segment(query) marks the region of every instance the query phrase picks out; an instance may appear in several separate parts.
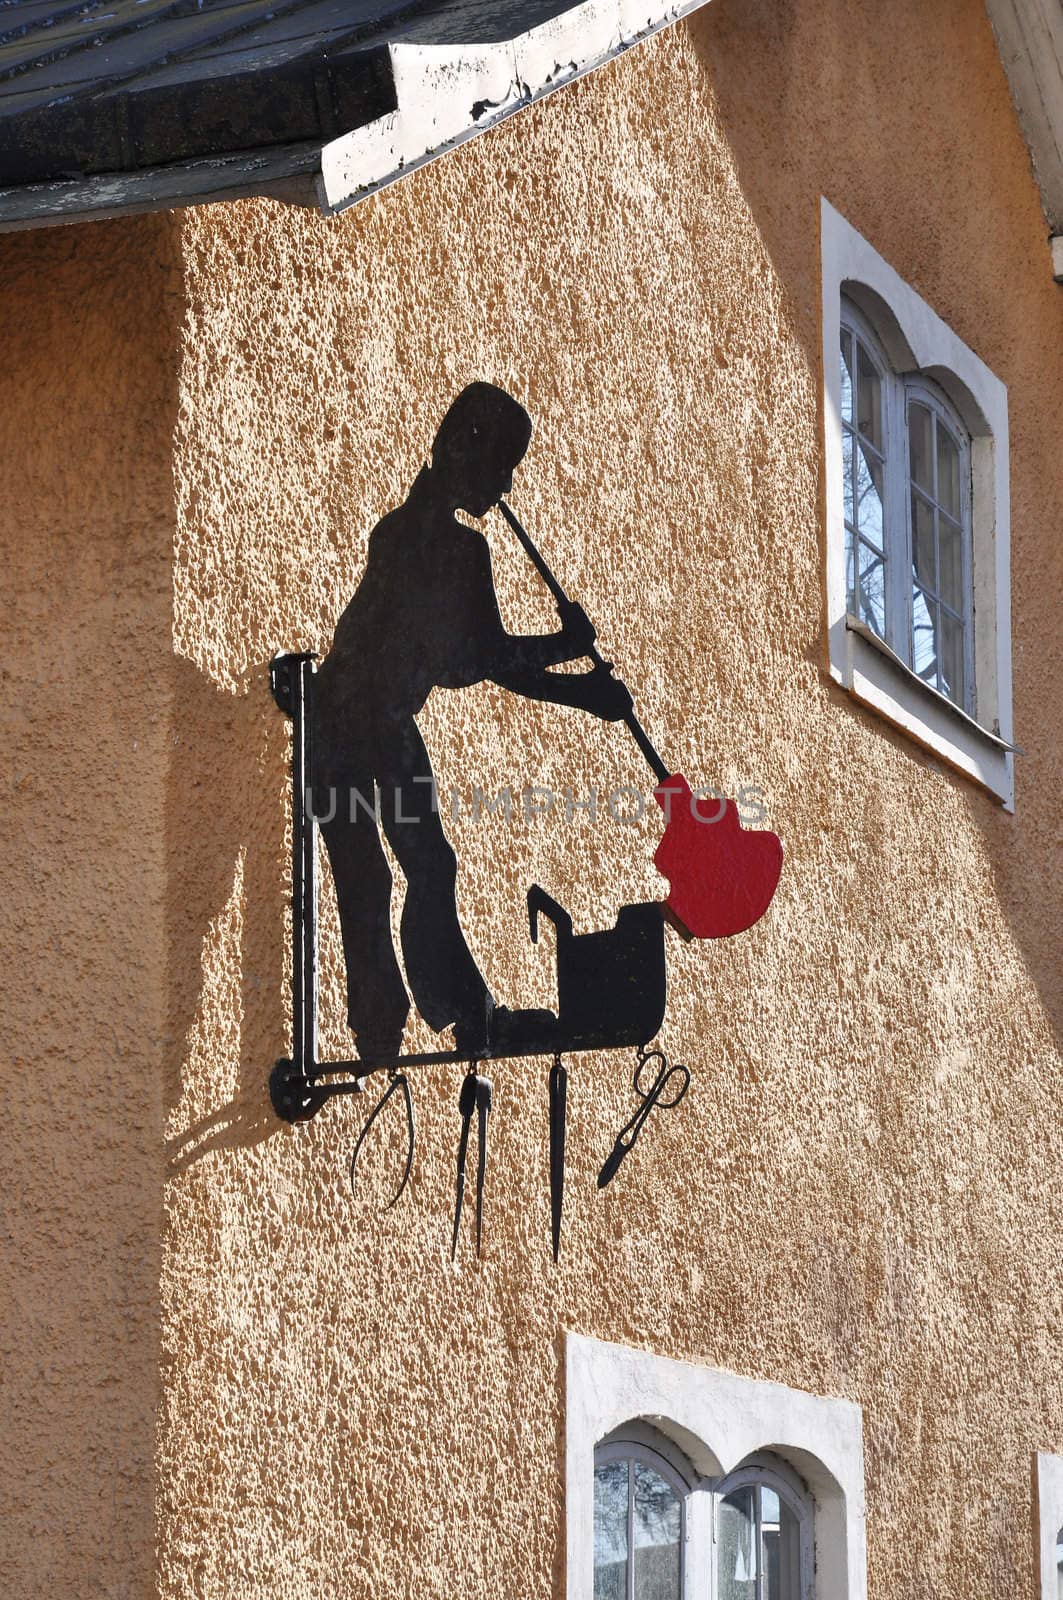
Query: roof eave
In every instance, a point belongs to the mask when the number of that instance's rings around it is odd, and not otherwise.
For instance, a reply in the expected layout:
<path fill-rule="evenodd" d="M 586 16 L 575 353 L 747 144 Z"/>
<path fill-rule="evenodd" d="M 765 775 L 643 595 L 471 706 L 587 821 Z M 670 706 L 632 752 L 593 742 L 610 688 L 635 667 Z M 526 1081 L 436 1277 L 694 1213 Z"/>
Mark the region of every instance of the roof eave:
<path fill-rule="evenodd" d="M 98 175 L 0 189 L 0 232 L 76 223 L 265 195 L 290 203 L 312 206 L 318 204 L 321 146 L 315 143 L 223 154 L 151 169 Z"/>
<path fill-rule="evenodd" d="M 1054 275 L 1063 282 L 1063 251 L 1058 242 L 1063 235 L 1063 7 L 1058 0 L 985 0 L 1021 126 L 1030 152 L 1034 173 L 1039 187 L 1050 241 Z"/>
<path fill-rule="evenodd" d="M 318 206 L 326 215 L 343 210 L 586 74 L 703 5 L 708 0 L 588 0 L 514 38 L 491 44 L 436 45 L 399 42 L 389 46 L 398 107 L 333 140 L 216 154 L 158 167 L 35 183 L 0 189 L 0 231 L 55 225 L 266 195 L 290 203 Z"/>

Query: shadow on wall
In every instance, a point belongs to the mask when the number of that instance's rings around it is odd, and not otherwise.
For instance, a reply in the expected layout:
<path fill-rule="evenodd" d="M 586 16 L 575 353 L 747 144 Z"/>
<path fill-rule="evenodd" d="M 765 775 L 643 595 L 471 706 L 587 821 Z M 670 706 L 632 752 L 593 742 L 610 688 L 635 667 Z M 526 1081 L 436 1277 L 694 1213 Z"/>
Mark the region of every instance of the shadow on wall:
<path fill-rule="evenodd" d="M 237 695 L 220 688 L 191 662 L 173 656 L 172 748 L 166 788 L 168 998 L 166 1102 L 170 1117 L 166 1147 L 169 1171 L 177 1173 L 212 1150 L 254 1145 L 280 1128 L 268 1098 L 268 1073 L 288 1037 L 290 1000 L 286 933 L 289 911 L 286 846 L 289 728 L 270 696 L 267 660 L 250 669 L 245 691 Z"/>
<path fill-rule="evenodd" d="M 170 446 L 176 410 L 176 360 L 180 305 L 175 221 L 157 217 L 0 237 L 0 456 L 6 465 L 0 529 L 4 627 L 4 750 L 7 791 L 3 950 L 8 1103 L 17 1113 L 17 1135 L 5 1153 L 6 1214 L 0 1345 L 3 1375 L 0 1466 L 5 1534 L 0 1556 L 0 1591 L 13 1595 L 103 1594 L 130 1600 L 155 1590 L 155 1424 L 160 1392 L 160 1279 L 164 1186 L 162 1071 L 168 1056 L 165 805 L 174 669 L 170 640 L 173 499 Z"/>
<path fill-rule="evenodd" d="M 819 196 L 824 194 L 1009 386 L 1012 484 L 1012 602 L 1015 728 L 1027 755 L 1017 758 L 1017 810 L 1013 818 L 965 778 L 949 775 L 959 806 L 982 836 L 987 875 L 1058 1046 L 1063 1048 L 1063 985 L 1060 981 L 1063 911 L 1057 886 L 1045 893 L 1044 869 L 1057 858 L 1063 705 L 1042 689 L 1059 657 L 1057 622 L 1063 579 L 1041 507 L 1063 499 L 1063 465 L 1053 442 L 1063 424 L 1063 402 L 1045 379 L 1063 363 L 1061 299 L 1042 248 L 1046 226 L 985 8 L 973 3 L 965 20 L 956 6 L 929 8 L 915 0 L 896 8 L 897 70 L 883 80 L 879 12 L 873 0 L 830 0 L 811 8 L 792 0 L 717 0 L 687 20 L 695 50 L 709 80 L 740 182 L 779 280 L 788 294 L 788 315 L 813 375 L 821 368 Z M 854 718 L 912 761 L 914 787 L 930 758 L 831 684 L 829 690 L 837 717 Z M 930 103 L 941 139 L 919 144 L 911 130 L 925 126 Z M 981 929 L 980 948 L 988 969 L 999 937 Z M 825 665 L 827 649 L 818 625 L 809 657 Z"/>
<path fill-rule="evenodd" d="M 98 1592 L 128 1600 L 156 1594 L 156 1425 L 164 1366 L 159 1303 L 167 1175 L 211 1148 L 255 1143 L 279 1129 L 268 1102 L 267 1070 L 286 1040 L 287 725 L 269 698 L 267 661 L 253 667 L 244 694 L 227 693 L 174 651 L 174 442 L 182 320 L 180 218 L 152 217 L 0 237 L 0 455 L 8 465 L 0 521 L 4 607 L 4 741 L 9 800 L 3 951 L 9 1101 L 17 1097 L 19 1134 L 6 1157 L 9 1195 L 2 1284 L 0 1494 L 7 1536 L 0 1554 L 0 1591 L 21 1596 Z"/>

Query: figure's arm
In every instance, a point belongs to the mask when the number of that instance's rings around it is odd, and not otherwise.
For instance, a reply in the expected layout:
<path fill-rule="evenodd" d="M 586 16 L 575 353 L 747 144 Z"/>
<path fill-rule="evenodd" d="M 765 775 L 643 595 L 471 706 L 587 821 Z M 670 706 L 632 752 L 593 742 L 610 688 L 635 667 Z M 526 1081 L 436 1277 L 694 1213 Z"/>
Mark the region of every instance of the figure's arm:
<path fill-rule="evenodd" d="M 463 608 L 467 616 L 476 618 L 475 625 L 486 676 L 501 683 L 505 674 L 527 673 L 538 674 L 551 667 L 588 655 L 595 641 L 595 630 L 581 607 L 568 601 L 557 606 L 562 626 L 558 632 L 536 635 L 512 635 L 507 632 L 501 619 L 494 587 L 489 548 L 483 536 L 468 529 L 470 541 L 466 548 L 471 563 L 467 571 L 467 597 Z"/>
<path fill-rule="evenodd" d="M 632 710 L 631 698 L 623 684 L 611 676 L 611 667 L 600 662 L 589 672 L 553 674 L 547 668 L 587 656 L 595 642 L 595 630 L 580 605 L 567 601 L 557 603 L 562 626 L 559 632 L 547 635 L 515 636 L 505 632 L 495 596 L 488 546 L 482 536 L 474 547 L 477 561 L 475 586 L 479 596 L 481 612 L 480 628 L 485 636 L 485 675 L 501 686 L 532 699 L 583 709 L 607 721 L 620 720 Z"/>
<path fill-rule="evenodd" d="M 499 636 L 493 654 L 501 673 L 541 673 L 547 668 L 581 658 L 589 653 L 595 641 L 595 630 L 581 607 L 575 604 L 558 607 L 562 625 L 558 632 L 544 635 L 511 635 L 505 632 L 499 618 Z M 496 671 L 491 676 L 498 682 L 503 681 Z"/>
<path fill-rule="evenodd" d="M 552 673 L 547 671 L 521 668 L 503 669 L 492 674 L 494 681 L 504 687 L 529 698 L 584 710 L 606 721 L 620 721 L 632 710 L 631 696 L 623 683 L 612 676 L 610 666 L 603 663 L 584 673 Z"/>

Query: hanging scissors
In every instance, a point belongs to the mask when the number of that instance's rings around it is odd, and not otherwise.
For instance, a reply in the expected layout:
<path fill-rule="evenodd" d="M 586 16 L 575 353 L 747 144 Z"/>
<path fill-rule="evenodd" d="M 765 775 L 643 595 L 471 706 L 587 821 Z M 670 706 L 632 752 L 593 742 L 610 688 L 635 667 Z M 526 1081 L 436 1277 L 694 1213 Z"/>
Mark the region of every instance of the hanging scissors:
<path fill-rule="evenodd" d="M 393 1072 L 388 1087 L 366 1121 L 357 1139 L 350 1163 L 350 1178 L 353 1191 L 355 1181 L 356 1165 L 364 1142 L 375 1121 L 397 1089 L 402 1093 L 406 1115 L 407 1137 L 407 1154 L 402 1178 L 394 1195 L 382 1211 L 387 1212 L 395 1206 L 403 1193 L 411 1173 L 414 1158 L 416 1133 L 412 1097 L 408 1079 L 404 1073 Z"/>
<path fill-rule="evenodd" d="M 689 1087 L 692 1075 L 685 1065 L 677 1063 L 670 1067 L 663 1052 L 659 1050 L 645 1052 L 640 1046 L 633 1081 L 634 1089 L 642 1098 L 642 1104 L 618 1135 L 613 1148 L 598 1176 L 597 1187 L 603 1190 L 615 1175 L 622 1161 L 634 1145 L 648 1116 L 656 1105 L 665 1110 L 679 1105 Z M 652 1063 L 656 1063 L 656 1075 L 647 1089 L 644 1085 L 643 1076 Z M 673 1088 L 667 1088 L 674 1079 Z"/>

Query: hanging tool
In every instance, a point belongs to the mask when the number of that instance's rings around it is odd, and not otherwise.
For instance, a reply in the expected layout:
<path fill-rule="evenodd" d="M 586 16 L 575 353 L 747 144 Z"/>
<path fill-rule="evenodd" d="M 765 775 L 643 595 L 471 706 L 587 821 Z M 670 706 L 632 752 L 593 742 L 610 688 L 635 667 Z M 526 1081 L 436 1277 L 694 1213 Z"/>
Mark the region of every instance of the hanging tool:
<path fill-rule="evenodd" d="M 486 1168 L 488 1117 L 492 1106 L 493 1090 L 490 1080 L 469 1070 L 464 1078 L 459 1097 L 459 1111 L 462 1121 L 458 1152 L 455 1212 L 452 1239 L 451 1261 L 455 1260 L 464 1197 L 466 1161 L 472 1116 L 476 1111 L 478 1118 L 478 1156 L 476 1206 L 476 1255 L 481 1256 L 483 1194 Z"/>
<path fill-rule="evenodd" d="M 549 1077 L 549 1155 L 552 1246 L 554 1262 L 558 1262 L 561 1229 L 564 1185 L 567 1094 L 567 1073 L 560 1054 L 554 1057 Z"/>
<path fill-rule="evenodd" d="M 364 1142 L 377 1118 L 395 1092 L 400 1090 L 403 1096 L 406 1115 L 407 1139 L 407 1154 L 402 1178 L 393 1197 L 383 1210 L 388 1212 L 395 1206 L 403 1193 L 411 1173 L 414 1157 L 416 1132 L 411 1090 L 407 1076 L 400 1072 L 391 1072 L 389 1085 L 366 1121 L 357 1139 L 350 1163 L 350 1180 L 353 1191 L 355 1184 L 356 1165 Z"/>
<path fill-rule="evenodd" d="M 612 1180 L 624 1158 L 633 1147 L 646 1120 L 656 1105 L 665 1110 L 678 1105 L 689 1088 L 691 1077 L 689 1069 L 678 1062 L 670 1067 L 663 1052 L 659 1050 L 647 1052 L 640 1048 L 633 1080 L 634 1089 L 642 1098 L 642 1104 L 618 1135 L 613 1148 L 598 1176 L 597 1185 L 601 1190 Z M 653 1063 L 657 1063 L 656 1076 L 647 1090 L 642 1081 L 644 1072 Z M 666 1095 L 666 1087 L 672 1079 L 677 1080 L 675 1087 Z"/>
<path fill-rule="evenodd" d="M 665 814 L 666 827 L 654 858 L 657 868 L 671 883 L 665 906 L 666 918 L 685 938 L 725 937 L 751 927 L 768 908 L 777 886 L 782 866 L 782 845 L 777 835 L 766 830 L 743 830 L 735 802 L 706 789 L 694 793 L 683 775 L 671 774 L 632 710 L 622 719 L 656 778 L 655 798 Z M 504 500 L 498 500 L 498 508 L 560 607 L 569 606 L 568 596 L 533 541 Z M 597 669 L 612 671 L 593 644 L 587 654 Z"/>

